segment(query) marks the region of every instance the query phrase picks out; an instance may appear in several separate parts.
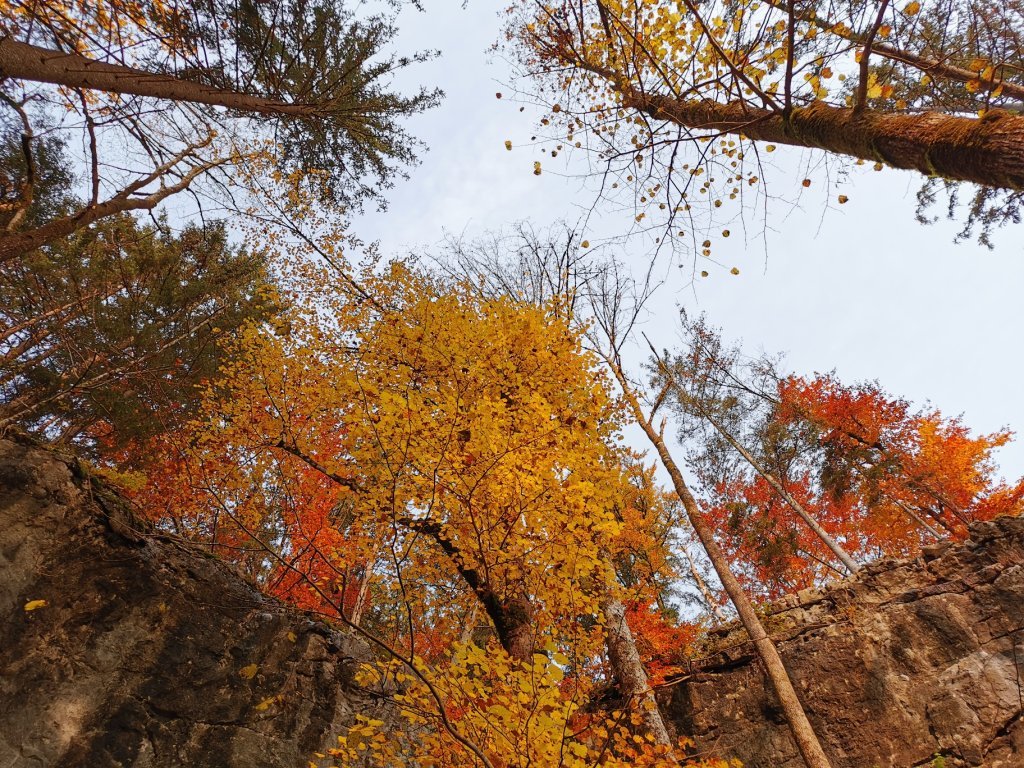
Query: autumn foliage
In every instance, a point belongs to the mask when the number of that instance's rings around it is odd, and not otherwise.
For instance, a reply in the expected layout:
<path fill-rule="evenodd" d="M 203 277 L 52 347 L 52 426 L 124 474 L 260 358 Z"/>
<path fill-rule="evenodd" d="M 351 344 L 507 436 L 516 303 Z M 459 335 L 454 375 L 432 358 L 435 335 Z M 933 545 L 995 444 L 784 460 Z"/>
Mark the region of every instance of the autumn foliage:
<path fill-rule="evenodd" d="M 874 383 L 847 387 L 830 374 L 807 379 L 791 375 L 779 382 L 771 421 L 763 429 L 799 430 L 808 444 L 800 471 L 788 477 L 787 488 L 830 534 L 863 561 L 885 555 L 906 556 L 940 537 L 963 538 L 970 523 L 1024 512 L 1024 479 L 1011 486 L 997 478 L 992 453 L 1013 437 L 1008 430 L 976 437 L 958 418 L 948 419 L 936 410 L 913 411 L 908 402 L 890 396 Z M 706 511 L 723 531 L 739 571 L 768 596 L 815 585 L 830 574 L 829 553 L 763 478 L 746 476 L 717 486 Z"/>

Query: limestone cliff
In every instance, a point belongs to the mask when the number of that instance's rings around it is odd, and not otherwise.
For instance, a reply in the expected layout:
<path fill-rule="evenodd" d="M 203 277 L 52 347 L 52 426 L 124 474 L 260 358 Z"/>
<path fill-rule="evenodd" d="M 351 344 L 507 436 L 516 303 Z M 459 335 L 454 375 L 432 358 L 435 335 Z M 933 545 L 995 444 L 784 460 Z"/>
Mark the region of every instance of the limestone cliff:
<path fill-rule="evenodd" d="M 810 718 L 836 768 L 908 768 L 916 766 L 1019 768 L 1024 765 L 1024 680 L 1024 518 L 1005 518 L 975 526 L 965 544 L 931 546 L 919 560 L 873 562 L 858 577 L 839 582 L 824 590 L 791 596 L 771 608 L 767 622 Z M 663 705 L 679 732 L 693 736 L 701 752 L 738 757 L 749 768 L 796 768 L 802 765 L 787 728 L 739 629 L 729 626 L 720 632 L 716 645 L 723 650 L 702 661 L 663 692 Z"/>
<path fill-rule="evenodd" d="M 192 766 L 198 768 L 305 766 L 312 752 L 338 733 L 357 709 L 372 707 L 352 687 L 353 660 L 364 653 L 359 643 L 258 594 L 224 563 L 142 529 L 120 502 L 82 476 L 76 463 L 30 445 L 0 439 L 0 767 L 7 768 L 54 766 L 77 768 Z M 45 600 L 47 605 L 27 612 L 23 607 L 33 600 Z"/>

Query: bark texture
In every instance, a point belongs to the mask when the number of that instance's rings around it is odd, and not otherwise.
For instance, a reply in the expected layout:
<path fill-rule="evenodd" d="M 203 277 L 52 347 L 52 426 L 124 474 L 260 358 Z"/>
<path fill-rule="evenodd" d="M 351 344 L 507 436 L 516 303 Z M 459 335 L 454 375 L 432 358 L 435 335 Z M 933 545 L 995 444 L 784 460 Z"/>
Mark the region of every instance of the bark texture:
<path fill-rule="evenodd" d="M 627 619 L 625 606 L 621 601 L 612 597 L 606 597 L 601 608 L 605 617 L 606 645 L 611 667 L 616 678 L 618 692 L 628 701 L 636 704 L 643 719 L 644 726 L 657 745 L 670 746 L 672 742 L 651 687 Z"/>
<path fill-rule="evenodd" d="M 115 768 L 119 766 L 142 768 L 251 766 L 288 768 L 309 763 L 312 753 L 331 743 L 359 711 L 381 718 L 380 706 L 360 694 L 352 683 L 355 667 L 368 654 L 362 643 L 260 595 L 223 562 L 144 530 L 118 499 L 83 477 L 74 463 L 27 443 L 0 440 L 0 764 L 6 768 Z M 23 606 L 33 600 L 46 600 L 46 606 L 27 612 Z"/>
<path fill-rule="evenodd" d="M 972 526 L 967 542 L 932 544 L 920 559 L 879 561 L 866 565 L 859 574 L 820 591 L 805 591 L 775 603 L 764 619 L 800 694 L 805 709 L 836 768 L 932 768 L 1020 768 L 1024 760 L 1024 518 L 1005 518 Z M 664 688 L 662 702 L 667 719 L 682 734 L 692 735 L 700 752 L 738 758 L 746 768 L 800 768 L 801 758 L 741 628 L 735 624 L 719 629 L 715 646 L 722 649 L 693 664 L 691 671 Z"/>
<path fill-rule="evenodd" d="M 1024 189 L 1024 117 L 995 108 L 980 119 L 931 112 L 916 114 L 895 114 L 835 107 L 819 103 L 793 109 L 787 119 L 782 113 L 738 102 L 722 104 L 718 102 L 682 100 L 635 91 L 627 85 L 620 85 L 624 105 L 692 129 L 721 131 L 780 144 L 819 149 L 832 153 L 886 164 L 892 167 L 995 188 L 1018 190 Z"/>

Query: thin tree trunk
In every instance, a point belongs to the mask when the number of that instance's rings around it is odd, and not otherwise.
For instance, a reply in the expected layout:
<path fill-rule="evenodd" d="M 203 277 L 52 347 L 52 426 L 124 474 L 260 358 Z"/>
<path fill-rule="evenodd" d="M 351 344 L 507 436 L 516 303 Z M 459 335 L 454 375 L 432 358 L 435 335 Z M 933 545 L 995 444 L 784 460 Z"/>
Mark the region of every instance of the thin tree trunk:
<path fill-rule="evenodd" d="M 664 467 L 668 473 L 693 529 L 705 550 L 719 578 L 731 600 L 762 664 L 770 684 L 778 700 L 802 757 L 808 768 L 832 768 L 830 763 L 803 709 L 776 648 L 768 636 L 749 599 L 729 567 L 727 558 L 715 540 L 712 529 L 703 518 L 695 499 L 689 490 L 661 435 L 644 415 L 636 394 L 616 360 L 605 358 L 621 387 L 628 406 L 637 422 L 655 448 Z"/>
<path fill-rule="evenodd" d="M 613 71 L 574 59 L 571 63 L 606 78 L 622 93 L 622 105 L 690 129 L 742 135 L 748 138 L 799 147 L 820 149 L 834 154 L 883 163 L 895 168 L 916 171 L 926 176 L 974 183 L 988 187 L 1015 190 L 1024 190 L 1024 117 L 995 108 L 979 119 L 932 112 L 917 114 L 897 114 L 832 106 L 819 102 L 792 109 L 787 117 L 782 111 L 758 107 L 743 101 L 719 102 L 677 98 L 644 92 Z"/>
<path fill-rule="evenodd" d="M 467 644 L 472 640 L 473 634 L 476 628 L 476 624 L 478 609 L 477 603 L 473 603 L 468 616 L 465 620 L 462 631 L 460 635 L 460 643 Z"/>
<path fill-rule="evenodd" d="M 683 546 L 683 553 L 687 561 L 690 573 L 696 583 L 698 589 L 716 620 L 723 622 L 726 620 L 726 616 L 696 565 L 687 547 Z"/>
<path fill-rule="evenodd" d="M 668 383 L 682 401 L 693 406 L 714 428 L 776 492 L 784 501 L 804 522 L 812 531 L 835 555 L 851 574 L 858 572 L 861 568 L 845 550 L 784 487 L 780 481 L 758 461 L 756 457 L 715 418 L 693 398 L 689 397 L 681 388 L 667 365 L 648 340 L 652 353 Z"/>
<path fill-rule="evenodd" d="M 619 690 L 627 700 L 638 705 L 645 729 L 658 745 L 671 748 L 671 740 L 646 673 L 627 620 L 625 605 L 609 593 L 603 597 L 601 608 L 605 618 L 606 646 L 611 667 L 617 681 Z"/>
<path fill-rule="evenodd" d="M 242 93 L 172 76 L 94 60 L 76 53 L 69 53 L 45 48 L 5 37 L 0 40 L 0 76 L 53 84 L 74 88 L 97 90 L 155 98 L 173 101 L 204 104 L 257 114 L 302 117 L 314 116 L 322 111 L 324 105 L 290 103 L 285 101 Z"/>
<path fill-rule="evenodd" d="M 360 585 L 352 611 L 351 622 L 357 625 L 361 625 L 361 620 L 365 607 L 371 576 L 371 562 L 367 563 L 364 575 Z"/>
<path fill-rule="evenodd" d="M 928 531 L 935 539 L 942 540 L 942 535 L 922 518 L 914 512 L 912 508 L 900 499 L 893 499 L 896 505 L 918 524 Z"/>
<path fill-rule="evenodd" d="M 804 522 L 833 553 L 850 573 L 857 573 L 861 567 L 832 536 L 828 534 L 807 510 L 788 492 L 777 478 L 765 468 L 761 464 L 738 440 L 712 417 L 706 413 L 702 414 L 726 440 L 776 492 L 784 501 Z"/>

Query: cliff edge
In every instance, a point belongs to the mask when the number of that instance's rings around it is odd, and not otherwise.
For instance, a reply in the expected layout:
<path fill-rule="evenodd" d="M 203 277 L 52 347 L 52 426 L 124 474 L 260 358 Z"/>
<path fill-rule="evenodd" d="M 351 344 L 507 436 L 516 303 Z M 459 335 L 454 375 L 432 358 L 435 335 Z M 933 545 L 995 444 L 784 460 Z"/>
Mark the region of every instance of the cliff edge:
<path fill-rule="evenodd" d="M 122 501 L 85 476 L 77 463 L 32 444 L 0 439 L 0 767 L 5 768 L 81 768 L 190 766 L 211 768 L 301 766 L 350 722 L 354 712 L 372 707 L 351 684 L 356 665 L 366 652 L 355 640 L 259 594 L 225 563 L 141 526 Z"/>

